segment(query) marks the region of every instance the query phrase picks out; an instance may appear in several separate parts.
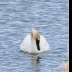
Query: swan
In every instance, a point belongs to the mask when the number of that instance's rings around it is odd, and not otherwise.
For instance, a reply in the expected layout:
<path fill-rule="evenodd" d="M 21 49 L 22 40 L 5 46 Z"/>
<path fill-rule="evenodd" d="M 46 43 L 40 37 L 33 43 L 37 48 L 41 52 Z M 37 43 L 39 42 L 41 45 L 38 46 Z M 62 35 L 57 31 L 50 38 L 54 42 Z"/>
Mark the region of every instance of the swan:
<path fill-rule="evenodd" d="M 49 45 L 44 37 L 37 32 L 38 31 L 34 29 L 31 31 L 31 35 L 27 35 L 24 39 L 23 42 L 22 42 L 20 47 L 22 51 L 30 53 L 40 53 L 46 51 L 50 50 L 49 49 Z"/>

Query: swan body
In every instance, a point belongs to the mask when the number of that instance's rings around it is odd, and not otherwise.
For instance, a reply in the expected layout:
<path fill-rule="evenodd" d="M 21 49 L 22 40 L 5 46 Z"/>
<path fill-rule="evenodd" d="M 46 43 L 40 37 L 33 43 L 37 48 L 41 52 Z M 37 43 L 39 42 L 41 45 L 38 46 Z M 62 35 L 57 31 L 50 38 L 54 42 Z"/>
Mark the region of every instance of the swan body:
<path fill-rule="evenodd" d="M 40 53 L 46 51 L 50 50 L 49 49 L 49 45 L 44 37 L 40 35 L 39 34 L 36 30 L 33 29 L 31 33 L 31 35 L 28 35 L 26 36 L 21 44 L 20 48 L 22 49 L 20 50 L 30 53 Z"/>

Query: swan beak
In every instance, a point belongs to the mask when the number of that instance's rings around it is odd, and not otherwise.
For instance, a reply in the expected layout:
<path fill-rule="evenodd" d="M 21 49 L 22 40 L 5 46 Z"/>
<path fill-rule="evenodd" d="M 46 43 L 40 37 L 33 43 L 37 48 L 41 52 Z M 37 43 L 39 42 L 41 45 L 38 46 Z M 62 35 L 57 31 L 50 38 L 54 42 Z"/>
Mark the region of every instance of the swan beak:
<path fill-rule="evenodd" d="M 40 52 L 40 45 L 39 47 L 40 39 L 39 41 L 36 37 L 36 42 L 37 48 Z"/>

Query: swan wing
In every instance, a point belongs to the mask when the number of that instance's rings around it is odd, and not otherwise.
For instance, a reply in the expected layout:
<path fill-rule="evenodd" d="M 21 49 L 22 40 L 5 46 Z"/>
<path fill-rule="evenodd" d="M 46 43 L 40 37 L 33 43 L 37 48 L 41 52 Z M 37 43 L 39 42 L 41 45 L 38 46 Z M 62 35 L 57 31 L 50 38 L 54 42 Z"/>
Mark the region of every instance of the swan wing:
<path fill-rule="evenodd" d="M 20 47 L 22 51 L 25 51 L 30 53 L 31 51 L 31 37 L 32 36 L 28 35 L 24 38 L 23 42 L 22 42 Z"/>
<path fill-rule="evenodd" d="M 40 36 L 40 45 L 41 51 L 45 51 L 49 50 L 49 45 L 46 40 L 43 36 Z"/>

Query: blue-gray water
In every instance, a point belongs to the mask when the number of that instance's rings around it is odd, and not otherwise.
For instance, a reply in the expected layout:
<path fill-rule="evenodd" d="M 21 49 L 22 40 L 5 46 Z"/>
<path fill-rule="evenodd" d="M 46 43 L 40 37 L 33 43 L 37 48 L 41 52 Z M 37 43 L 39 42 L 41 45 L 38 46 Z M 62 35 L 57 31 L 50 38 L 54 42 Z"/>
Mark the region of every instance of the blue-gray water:
<path fill-rule="evenodd" d="M 69 59 L 68 58 L 67 44 L 69 44 L 69 32 L 68 34 L 69 28 L 68 26 L 69 22 L 69 10 L 68 12 L 69 6 L 69 1 L 67 0 L 0 0 L 0 72 L 66 72 L 63 63 L 64 60 L 65 62 Z M 50 51 L 39 54 L 33 54 L 25 53 L 20 50 L 20 45 L 26 35 L 30 34 L 30 33 L 32 29 L 34 29 L 38 30 L 39 33 L 45 37 L 50 46 L 49 50 Z"/>

